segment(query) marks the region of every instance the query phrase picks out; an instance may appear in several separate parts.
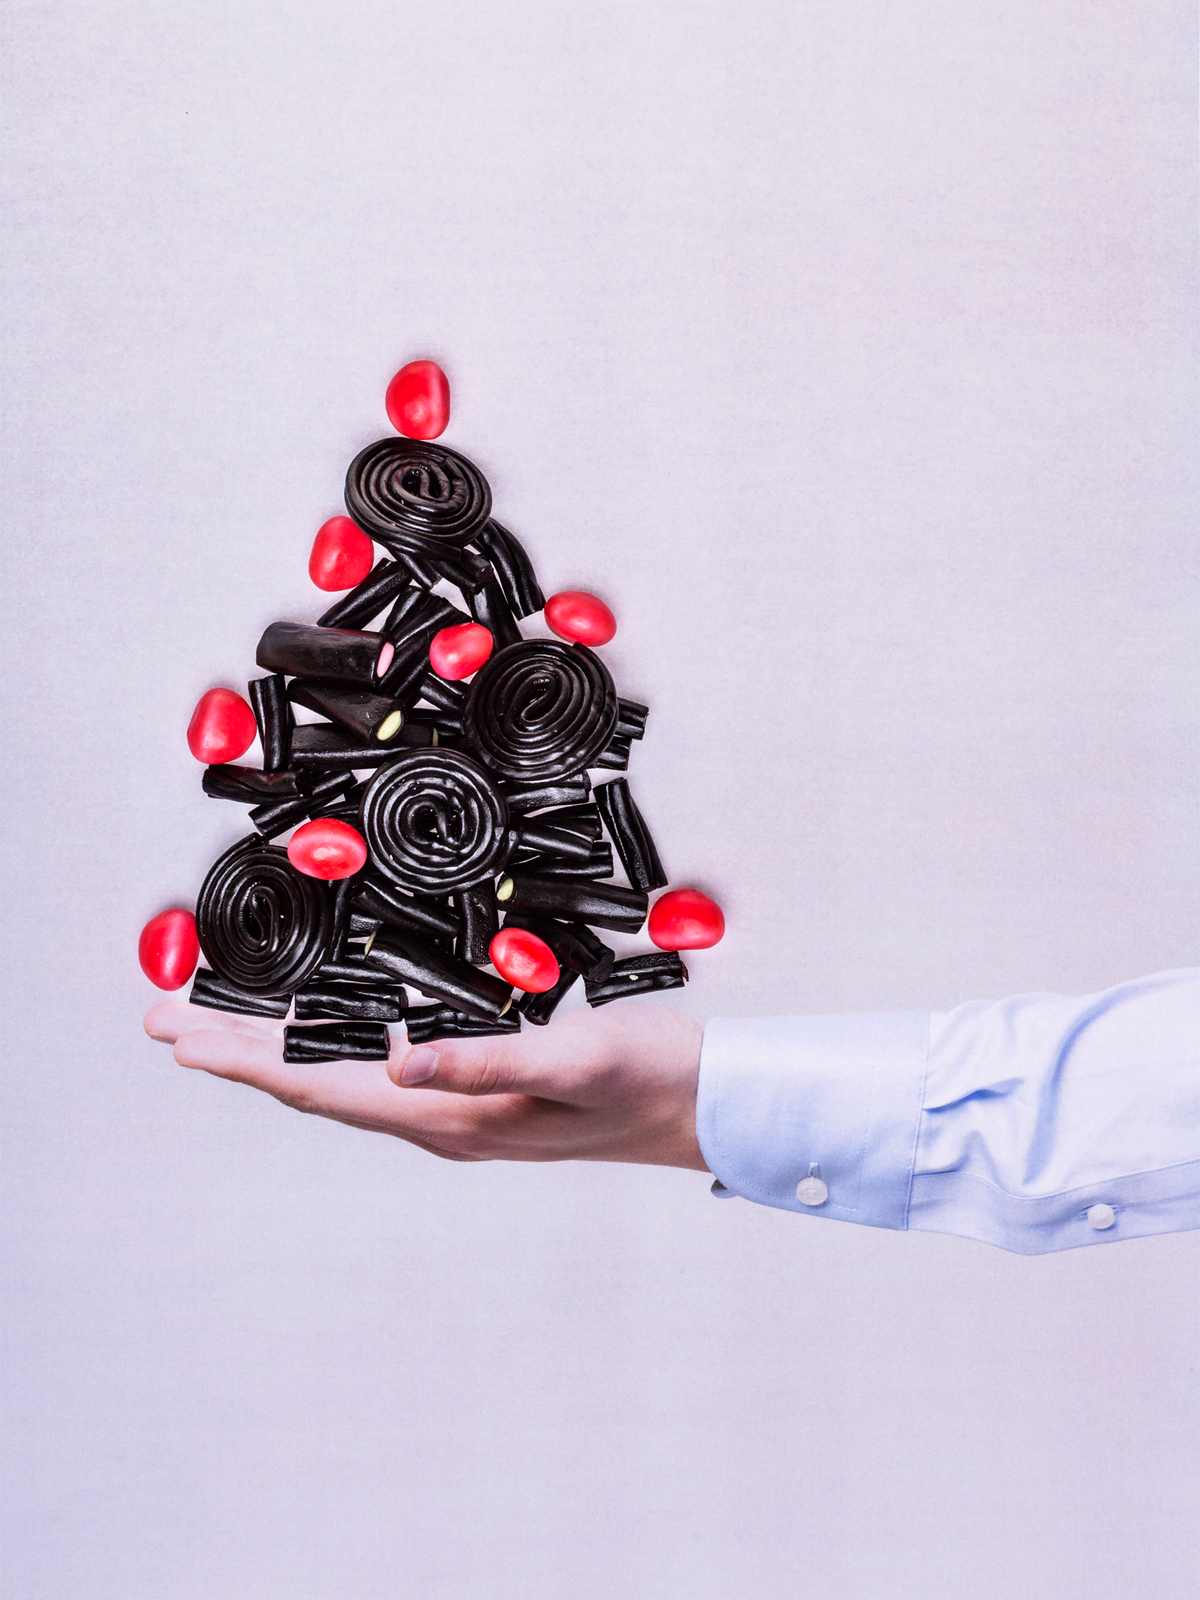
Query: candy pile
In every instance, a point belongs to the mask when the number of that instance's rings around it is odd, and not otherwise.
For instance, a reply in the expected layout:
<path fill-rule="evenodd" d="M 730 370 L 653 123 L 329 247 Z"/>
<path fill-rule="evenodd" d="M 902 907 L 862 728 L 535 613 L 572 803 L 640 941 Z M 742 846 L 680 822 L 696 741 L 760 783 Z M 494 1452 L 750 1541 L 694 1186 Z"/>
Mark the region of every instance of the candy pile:
<path fill-rule="evenodd" d="M 403 367 L 387 390 L 387 414 L 399 433 L 363 449 L 346 474 L 346 515 L 327 520 L 316 535 L 308 571 L 319 589 L 347 592 L 313 624 L 276 621 L 260 639 L 248 699 L 218 687 L 201 697 L 186 733 L 209 796 L 249 805 L 254 832 L 221 855 L 202 884 L 195 914 L 172 908 L 147 923 L 138 950 L 145 975 L 163 989 L 179 989 L 205 955 L 189 997 L 193 1004 L 285 1019 L 285 1060 L 386 1059 L 389 1024 L 405 1020 L 409 1041 L 518 1031 L 522 1021 L 542 1025 L 581 976 L 589 1005 L 682 985 L 688 976 L 678 951 L 714 945 L 725 929 L 721 910 L 697 889 L 679 889 L 648 902 L 668 879 L 625 776 L 592 785 L 589 771 L 625 772 L 649 708 L 620 696 L 595 648 L 612 640 L 616 619 L 597 597 L 577 591 L 544 597 L 523 546 L 492 515 L 491 490 L 476 466 L 454 450 L 433 443 L 449 420 L 449 385 L 434 362 Z M 618 960 L 596 929 L 638 934 L 649 915 L 649 935 L 660 951 Z M 518 624 L 540 610 L 556 639 L 525 639 Z M 236 765 L 257 736 L 262 768 Z M 615 846 L 629 886 L 613 883 Z M 325 720 L 297 725 L 295 705 Z M 434 1003 L 410 1010 L 408 988 Z M 465 610 L 434 589 L 456 589 Z"/>

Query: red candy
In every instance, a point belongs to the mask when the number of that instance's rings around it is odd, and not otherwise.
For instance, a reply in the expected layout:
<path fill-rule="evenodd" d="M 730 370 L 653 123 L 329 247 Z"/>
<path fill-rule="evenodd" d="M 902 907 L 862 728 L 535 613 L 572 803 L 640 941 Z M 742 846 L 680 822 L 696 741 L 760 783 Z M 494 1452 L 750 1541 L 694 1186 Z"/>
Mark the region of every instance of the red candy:
<path fill-rule="evenodd" d="M 177 990 L 189 980 L 198 962 L 200 951 L 194 915 L 188 911 L 176 908 L 158 914 L 145 925 L 139 938 L 138 955 L 143 972 L 152 983 L 164 990 Z"/>
<path fill-rule="evenodd" d="M 489 959 L 501 976 L 516 988 L 531 993 L 542 993 L 554 987 L 560 976 L 559 963 L 548 945 L 534 933 L 514 928 L 503 928 L 493 937 L 489 946 Z"/>
<path fill-rule="evenodd" d="M 565 591 L 551 596 L 545 606 L 545 621 L 552 631 L 566 640 L 591 646 L 605 644 L 613 638 L 616 632 L 616 620 L 607 606 L 595 596 L 582 591 Z"/>
<path fill-rule="evenodd" d="M 201 762 L 208 764 L 236 761 L 249 747 L 256 737 L 257 727 L 253 711 L 243 698 L 227 688 L 217 687 L 206 692 L 197 703 L 187 730 L 187 742 L 192 755 Z"/>
<path fill-rule="evenodd" d="M 701 949 L 713 946 L 723 937 L 726 923 L 721 908 L 711 899 L 696 889 L 684 888 L 671 891 L 660 898 L 650 911 L 647 930 L 652 942 L 662 950 Z"/>
<path fill-rule="evenodd" d="M 476 622 L 443 628 L 434 636 L 430 646 L 430 664 L 436 674 L 446 680 L 455 681 L 467 678 L 483 665 L 492 652 L 494 643 L 491 631 Z"/>
<path fill-rule="evenodd" d="M 374 558 L 373 541 L 348 517 L 338 515 L 327 520 L 317 531 L 309 561 L 309 577 L 319 589 L 330 592 L 350 589 L 362 582 L 372 569 Z"/>
<path fill-rule="evenodd" d="M 287 847 L 288 859 L 300 873 L 326 881 L 348 878 L 361 869 L 367 860 L 367 845 L 362 835 L 349 825 L 333 818 L 317 818 L 297 828 Z"/>
<path fill-rule="evenodd" d="M 433 361 L 419 360 L 407 364 L 395 375 L 388 386 L 385 402 L 388 418 L 399 433 L 414 439 L 429 440 L 438 437 L 448 425 L 450 414 L 450 395 L 448 381 L 442 369 Z"/>

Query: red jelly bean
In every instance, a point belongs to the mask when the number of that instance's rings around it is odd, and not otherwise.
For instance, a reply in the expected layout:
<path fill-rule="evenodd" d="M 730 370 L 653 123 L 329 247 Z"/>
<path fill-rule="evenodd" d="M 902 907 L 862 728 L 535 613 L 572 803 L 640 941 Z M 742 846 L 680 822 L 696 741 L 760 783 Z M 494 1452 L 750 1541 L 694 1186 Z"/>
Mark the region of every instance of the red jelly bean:
<path fill-rule="evenodd" d="M 448 381 L 442 369 L 433 361 L 419 360 L 407 364 L 395 375 L 388 386 L 385 402 L 388 418 L 399 433 L 414 439 L 427 440 L 437 438 L 448 425 L 450 414 L 450 395 Z"/>
<path fill-rule="evenodd" d="M 333 818 L 317 818 L 297 828 L 287 847 L 287 855 L 293 866 L 303 874 L 323 880 L 337 880 L 349 877 L 361 869 L 366 862 L 368 852 L 365 840 L 352 826 Z"/>
<path fill-rule="evenodd" d="M 565 639 L 591 646 L 605 644 L 615 636 L 617 626 L 615 618 L 607 606 L 595 596 L 582 591 L 565 591 L 554 595 L 546 602 L 544 614 L 546 623 L 554 633 Z"/>
<path fill-rule="evenodd" d="M 701 949 L 713 946 L 723 937 L 726 923 L 721 908 L 711 899 L 696 889 L 682 888 L 662 895 L 650 911 L 647 930 L 654 944 L 663 950 Z"/>
<path fill-rule="evenodd" d="M 309 561 L 309 577 L 320 590 L 331 592 L 351 589 L 361 582 L 372 569 L 374 558 L 373 542 L 348 516 L 334 516 L 325 522 L 317 532 Z"/>
<path fill-rule="evenodd" d="M 200 951 L 194 915 L 188 911 L 176 908 L 158 914 L 145 925 L 139 938 L 138 955 L 142 971 L 152 983 L 163 990 L 177 990 L 189 980 L 198 962 Z"/>
<path fill-rule="evenodd" d="M 256 737 L 257 729 L 253 711 L 242 697 L 227 688 L 217 687 L 206 692 L 197 703 L 187 730 L 187 742 L 192 755 L 198 760 L 207 764 L 236 761 L 249 747 Z"/>
<path fill-rule="evenodd" d="M 501 976 L 516 988 L 531 993 L 542 993 L 554 987 L 560 976 L 559 963 L 548 945 L 534 933 L 514 928 L 503 928 L 493 937 L 489 946 L 489 959 Z"/>
<path fill-rule="evenodd" d="M 494 646 L 493 634 L 486 628 L 474 622 L 441 629 L 434 637 L 430 646 L 430 664 L 436 674 L 446 680 L 455 681 L 469 677 L 489 658 Z"/>

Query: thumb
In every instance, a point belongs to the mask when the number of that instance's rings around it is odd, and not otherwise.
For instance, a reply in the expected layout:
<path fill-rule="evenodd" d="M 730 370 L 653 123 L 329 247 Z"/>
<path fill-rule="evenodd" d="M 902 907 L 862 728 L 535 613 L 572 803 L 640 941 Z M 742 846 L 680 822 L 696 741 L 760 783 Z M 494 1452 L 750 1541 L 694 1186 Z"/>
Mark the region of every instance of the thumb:
<path fill-rule="evenodd" d="M 388 1076 L 402 1088 L 425 1088 L 468 1095 L 520 1094 L 559 1099 L 564 1098 L 565 1073 L 561 1069 L 537 1059 L 542 1053 L 529 1038 L 518 1035 L 440 1040 L 435 1046 L 422 1044 L 393 1057 L 387 1064 Z"/>

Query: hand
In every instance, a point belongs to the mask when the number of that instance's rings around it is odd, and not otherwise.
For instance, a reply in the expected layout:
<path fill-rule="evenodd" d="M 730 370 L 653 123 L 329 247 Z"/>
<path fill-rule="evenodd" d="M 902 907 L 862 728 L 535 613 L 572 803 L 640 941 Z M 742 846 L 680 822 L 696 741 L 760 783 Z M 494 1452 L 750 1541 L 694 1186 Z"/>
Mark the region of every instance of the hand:
<path fill-rule="evenodd" d="M 173 1044 L 178 1063 L 264 1090 L 295 1109 L 402 1138 L 438 1155 L 457 1160 L 503 1159 L 541 1161 L 584 1159 L 669 1165 L 707 1170 L 695 1135 L 695 1111 L 702 1027 L 679 1013 L 657 1006 L 624 1001 L 614 1006 L 573 1012 L 545 1027 L 524 1029 L 520 1034 L 443 1041 L 413 1049 L 395 1039 L 388 1062 L 339 1061 L 292 1066 L 282 1061 L 283 1022 L 228 1014 L 177 1002 L 163 1002 L 146 1013 L 145 1028 L 152 1038 Z"/>

